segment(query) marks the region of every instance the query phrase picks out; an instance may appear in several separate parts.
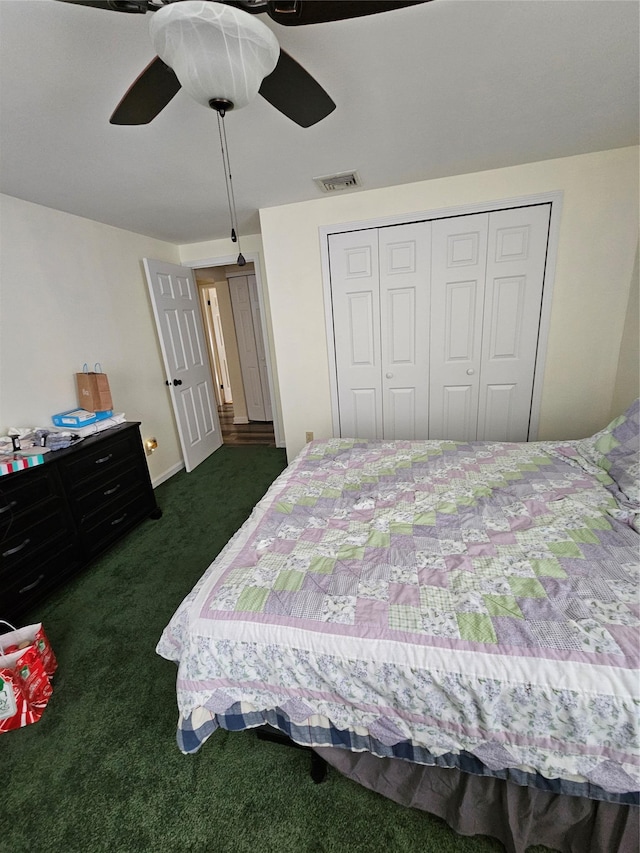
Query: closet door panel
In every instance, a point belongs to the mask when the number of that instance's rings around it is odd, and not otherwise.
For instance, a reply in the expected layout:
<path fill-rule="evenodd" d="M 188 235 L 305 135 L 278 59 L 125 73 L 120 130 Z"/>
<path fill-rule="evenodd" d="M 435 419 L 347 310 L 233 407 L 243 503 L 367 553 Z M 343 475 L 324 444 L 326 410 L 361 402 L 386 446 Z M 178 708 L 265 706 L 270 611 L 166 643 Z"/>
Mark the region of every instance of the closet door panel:
<path fill-rule="evenodd" d="M 342 434 L 362 438 L 376 438 L 381 437 L 375 432 L 379 419 L 378 410 L 380 406 L 379 395 L 376 388 L 359 388 L 350 390 L 350 403 L 349 410 L 350 416 L 349 431 Z"/>
<path fill-rule="evenodd" d="M 510 430 L 514 422 L 518 403 L 517 386 L 513 384 L 493 385 L 486 384 L 482 386 L 483 415 L 482 420 L 479 424 L 479 432 L 491 437 L 484 440 L 503 441 L 512 441 Z"/>
<path fill-rule="evenodd" d="M 417 421 L 416 402 L 416 394 L 414 388 L 391 388 L 385 394 L 384 431 L 386 439 L 391 433 L 394 437 L 410 439 L 422 438 L 422 435 L 415 435 L 419 428 Z"/>
<path fill-rule="evenodd" d="M 437 220 L 432 223 L 432 258 L 431 299 L 430 394 L 429 439 L 476 440 L 479 379 L 482 350 L 482 327 L 487 253 L 488 213 Z"/>
<path fill-rule="evenodd" d="M 474 384 L 463 385 L 459 384 L 454 386 L 445 386 L 440 389 L 439 403 L 441 409 L 438 416 L 441 424 L 441 435 L 454 437 L 460 440 L 474 440 L 470 438 L 459 438 L 460 435 L 469 436 L 475 434 L 477 414 L 477 394 Z M 431 434 L 429 438 L 435 438 Z"/>
<path fill-rule="evenodd" d="M 333 317 L 340 417 L 340 435 L 344 437 L 382 438 L 382 398 L 378 252 L 378 229 L 369 229 L 364 231 L 330 235 L 329 240 Z"/>
<path fill-rule="evenodd" d="M 430 245 L 430 222 L 422 222 L 382 228 L 379 232 L 380 310 L 381 316 L 383 437 L 389 439 L 419 439 L 428 438 L 429 331 Z"/>
<path fill-rule="evenodd" d="M 488 249 L 478 419 L 478 440 L 527 441 L 528 435 L 544 278 L 550 213 L 550 204 L 492 212 L 489 216 Z"/>
<path fill-rule="evenodd" d="M 440 336 L 434 334 L 434 339 L 440 337 L 443 362 L 452 368 L 463 363 L 467 365 L 475 361 L 477 351 L 478 311 L 478 289 L 478 278 L 467 281 L 445 282 L 443 293 L 437 295 L 438 300 L 444 298 L 444 322 Z"/>

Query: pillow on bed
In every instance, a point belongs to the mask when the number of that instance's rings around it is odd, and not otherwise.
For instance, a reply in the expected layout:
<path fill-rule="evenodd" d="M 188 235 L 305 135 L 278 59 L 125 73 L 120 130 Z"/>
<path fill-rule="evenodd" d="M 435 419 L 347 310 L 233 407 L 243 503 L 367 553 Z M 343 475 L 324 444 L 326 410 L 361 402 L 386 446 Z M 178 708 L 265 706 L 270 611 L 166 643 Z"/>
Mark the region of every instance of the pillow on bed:
<path fill-rule="evenodd" d="M 594 464 L 605 470 L 614 481 L 629 503 L 640 509 L 640 397 L 629 408 L 624 414 L 614 420 L 604 429 L 593 436 L 579 443 L 581 452 Z"/>

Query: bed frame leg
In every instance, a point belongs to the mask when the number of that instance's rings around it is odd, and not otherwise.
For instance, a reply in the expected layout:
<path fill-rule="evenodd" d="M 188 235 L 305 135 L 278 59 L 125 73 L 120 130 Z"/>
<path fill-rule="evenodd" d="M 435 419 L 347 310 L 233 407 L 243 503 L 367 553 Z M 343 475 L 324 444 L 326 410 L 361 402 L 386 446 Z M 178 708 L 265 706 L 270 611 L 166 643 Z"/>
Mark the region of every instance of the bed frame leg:
<path fill-rule="evenodd" d="M 321 784 L 326 778 L 328 767 L 327 762 L 311 748 L 296 743 L 279 731 L 269 726 L 265 726 L 255 729 L 258 739 L 280 744 L 286 746 L 304 750 L 310 753 L 311 761 L 311 766 L 310 775 L 315 784 Z"/>
<path fill-rule="evenodd" d="M 328 767 L 327 762 L 317 753 L 313 750 L 311 750 L 311 777 L 314 783 L 319 784 L 325 781 L 327 775 Z"/>

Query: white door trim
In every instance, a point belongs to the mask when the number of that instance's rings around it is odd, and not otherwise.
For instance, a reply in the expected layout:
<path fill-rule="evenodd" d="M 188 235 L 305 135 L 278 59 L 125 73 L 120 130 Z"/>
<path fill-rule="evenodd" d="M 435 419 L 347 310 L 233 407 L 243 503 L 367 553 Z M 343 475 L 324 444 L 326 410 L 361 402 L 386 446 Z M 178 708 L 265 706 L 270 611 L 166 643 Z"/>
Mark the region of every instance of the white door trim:
<path fill-rule="evenodd" d="M 279 406 L 275 403 L 279 398 L 275 393 L 275 387 L 271 360 L 272 340 L 267 327 L 265 307 L 263 293 L 263 284 L 261 270 L 261 261 L 259 252 L 243 252 L 246 261 L 253 264 L 256 280 L 263 337 L 266 346 L 267 354 L 266 364 L 270 396 L 271 395 L 275 443 L 277 447 L 282 448 L 286 447 L 280 415 Z M 209 267 L 233 265 L 237 264 L 237 254 L 183 263 L 181 264 L 194 270 Z"/>
<path fill-rule="evenodd" d="M 378 228 L 421 221 L 495 211 L 511 208 L 550 203 L 551 210 L 543 290 L 538 347 L 534 377 L 529 435 L 529 441 L 537 440 L 551 312 L 552 298 L 559 241 L 560 222 L 564 193 L 560 191 L 550 191 L 532 195 L 469 204 L 431 210 L 323 226 L 318 229 L 319 233 L 329 373 L 333 435 L 340 436 L 337 371 L 332 316 L 332 304 L 329 247 L 329 235 L 372 228 Z"/>

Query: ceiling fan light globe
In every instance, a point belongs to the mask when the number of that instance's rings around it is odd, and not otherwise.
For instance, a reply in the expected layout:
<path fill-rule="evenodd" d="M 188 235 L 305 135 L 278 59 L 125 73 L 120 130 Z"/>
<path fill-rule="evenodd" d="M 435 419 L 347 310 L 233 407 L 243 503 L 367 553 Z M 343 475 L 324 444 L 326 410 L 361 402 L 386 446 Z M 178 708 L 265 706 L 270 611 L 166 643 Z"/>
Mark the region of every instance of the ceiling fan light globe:
<path fill-rule="evenodd" d="M 278 61 L 280 50 L 276 37 L 266 25 L 248 13 L 230 6 L 208 0 L 184 0 L 164 6 L 153 14 L 150 26 L 151 39 L 158 56 L 173 69 L 181 85 L 194 100 L 206 106 L 213 99 L 225 99 L 232 102 L 236 109 L 246 106 L 257 94 L 263 79 L 273 71 Z"/>

